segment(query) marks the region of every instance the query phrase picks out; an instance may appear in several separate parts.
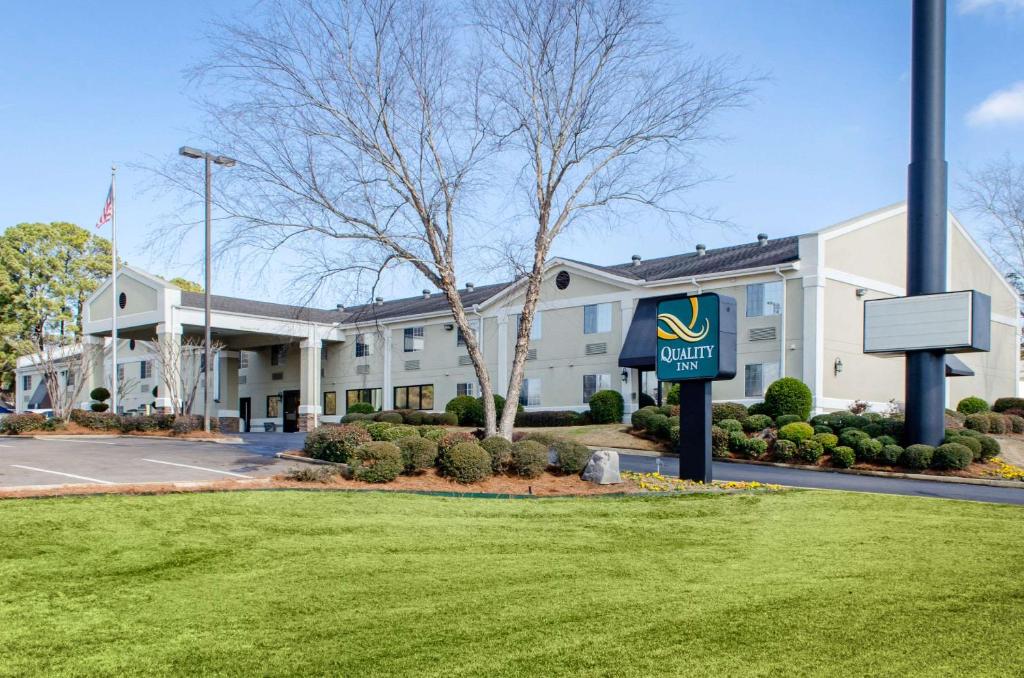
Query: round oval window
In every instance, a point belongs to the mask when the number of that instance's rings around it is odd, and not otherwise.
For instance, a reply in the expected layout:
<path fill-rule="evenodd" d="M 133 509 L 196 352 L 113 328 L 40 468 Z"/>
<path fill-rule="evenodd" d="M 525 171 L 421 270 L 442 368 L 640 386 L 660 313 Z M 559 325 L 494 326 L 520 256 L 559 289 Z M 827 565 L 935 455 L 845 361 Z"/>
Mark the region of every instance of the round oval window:
<path fill-rule="evenodd" d="M 119 307 L 123 310 L 126 306 L 127 298 L 125 293 L 123 291 L 119 296 L 118 301 Z"/>
<path fill-rule="evenodd" d="M 132 339 L 129 343 L 129 349 L 133 351 L 134 351 L 136 347 L 136 340 Z"/>
<path fill-rule="evenodd" d="M 566 289 L 569 285 L 570 281 L 570 274 L 566 271 L 563 270 L 558 273 L 555 280 L 556 286 L 558 289 L 562 290 Z"/>

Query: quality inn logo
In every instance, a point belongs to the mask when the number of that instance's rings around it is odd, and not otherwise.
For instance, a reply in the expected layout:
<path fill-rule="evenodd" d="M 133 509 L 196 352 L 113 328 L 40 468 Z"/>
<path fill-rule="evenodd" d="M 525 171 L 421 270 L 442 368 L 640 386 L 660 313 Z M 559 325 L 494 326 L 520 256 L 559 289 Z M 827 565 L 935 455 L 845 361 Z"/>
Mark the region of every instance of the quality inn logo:
<path fill-rule="evenodd" d="M 658 323 L 657 330 L 658 338 L 664 340 L 680 340 L 690 343 L 696 343 L 706 338 L 710 330 L 710 319 L 705 317 L 703 327 L 698 332 L 693 329 L 697 322 L 699 311 L 698 299 L 694 297 L 689 298 L 691 309 L 691 317 L 688 323 L 684 324 L 677 316 L 669 313 L 662 313 L 657 316 Z"/>

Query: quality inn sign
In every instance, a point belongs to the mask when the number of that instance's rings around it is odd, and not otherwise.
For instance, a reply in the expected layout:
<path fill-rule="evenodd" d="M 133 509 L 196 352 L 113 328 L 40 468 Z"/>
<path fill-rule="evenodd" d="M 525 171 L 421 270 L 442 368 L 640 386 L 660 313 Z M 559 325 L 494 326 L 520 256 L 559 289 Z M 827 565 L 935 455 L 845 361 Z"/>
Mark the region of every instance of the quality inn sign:
<path fill-rule="evenodd" d="M 657 377 L 662 381 L 717 380 L 734 378 L 736 370 L 735 342 L 736 330 L 736 300 L 713 293 L 664 300 L 659 303 L 657 314 Z"/>

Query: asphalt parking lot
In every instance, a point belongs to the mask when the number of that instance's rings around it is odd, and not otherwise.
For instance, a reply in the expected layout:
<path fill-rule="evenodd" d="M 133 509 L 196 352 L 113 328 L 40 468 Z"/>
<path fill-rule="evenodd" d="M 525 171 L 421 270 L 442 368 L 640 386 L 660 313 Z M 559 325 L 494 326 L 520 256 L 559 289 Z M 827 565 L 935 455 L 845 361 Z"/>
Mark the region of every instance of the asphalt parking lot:
<path fill-rule="evenodd" d="M 223 444 L 156 438 L 32 438 L 0 437 L 0 489 L 29 486 L 56 486 L 74 484 L 107 484 L 208 481 L 268 477 L 282 472 L 296 464 L 275 458 L 272 450 L 256 446 Z"/>

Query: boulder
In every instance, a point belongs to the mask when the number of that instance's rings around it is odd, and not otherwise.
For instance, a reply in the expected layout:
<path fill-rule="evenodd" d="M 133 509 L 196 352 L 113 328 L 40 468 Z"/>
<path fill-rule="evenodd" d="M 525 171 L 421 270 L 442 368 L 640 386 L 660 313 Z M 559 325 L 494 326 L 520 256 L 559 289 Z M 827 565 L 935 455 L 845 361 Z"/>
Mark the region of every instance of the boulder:
<path fill-rule="evenodd" d="M 609 450 L 598 450 L 593 453 L 586 467 L 580 477 L 586 481 L 601 485 L 622 483 L 619 468 L 619 456 L 617 452 Z"/>

